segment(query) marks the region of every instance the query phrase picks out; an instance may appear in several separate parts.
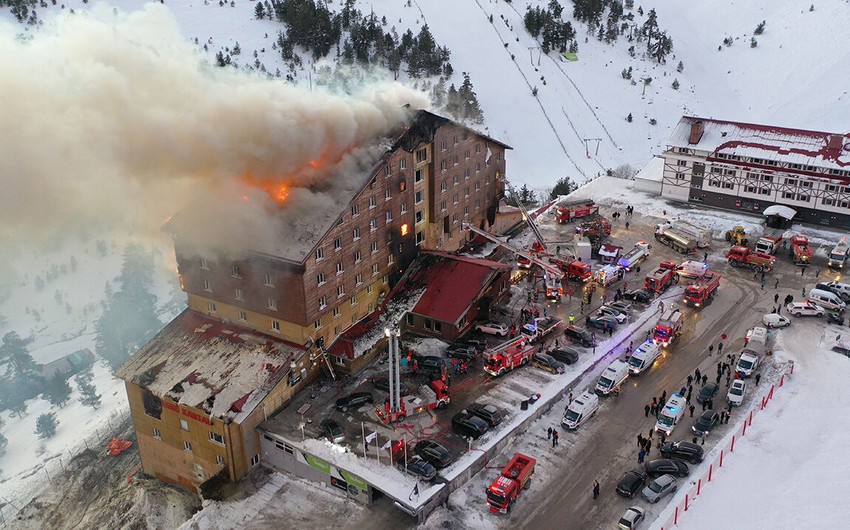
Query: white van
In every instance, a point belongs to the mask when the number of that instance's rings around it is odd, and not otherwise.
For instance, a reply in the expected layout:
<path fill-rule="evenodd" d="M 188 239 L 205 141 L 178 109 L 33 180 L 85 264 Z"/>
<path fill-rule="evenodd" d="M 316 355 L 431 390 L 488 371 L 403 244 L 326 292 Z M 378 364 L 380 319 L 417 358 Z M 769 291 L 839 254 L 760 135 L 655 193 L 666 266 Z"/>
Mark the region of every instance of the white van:
<path fill-rule="evenodd" d="M 678 421 L 682 419 L 686 410 L 687 402 L 685 397 L 678 394 L 673 394 L 668 400 L 658 417 L 657 423 L 654 428 L 656 432 L 662 432 L 669 436 L 673 431 Z"/>
<path fill-rule="evenodd" d="M 838 291 L 840 296 L 844 299 L 850 298 L 850 284 L 844 283 L 835 282 L 831 282 L 827 284 L 833 289 Z"/>
<path fill-rule="evenodd" d="M 756 352 L 748 351 L 743 351 L 735 367 L 735 372 L 740 374 L 743 378 L 750 377 L 758 366 L 760 361 L 760 357 Z"/>
<path fill-rule="evenodd" d="M 745 345 L 753 342 L 757 342 L 763 345 L 766 345 L 768 340 L 770 337 L 770 333 L 767 328 L 758 326 L 748 330 L 746 336 Z"/>
<path fill-rule="evenodd" d="M 661 353 L 661 349 L 659 345 L 654 343 L 652 340 L 648 340 L 639 346 L 632 354 L 629 360 L 629 369 L 632 374 L 638 374 L 652 366 Z"/>
<path fill-rule="evenodd" d="M 817 304 L 827 309 L 842 311 L 845 307 L 845 303 L 837 294 L 819 289 L 812 289 L 808 295 L 808 300 Z"/>
<path fill-rule="evenodd" d="M 620 385 L 629 375 L 629 365 L 624 360 L 618 359 L 613 362 L 604 370 L 599 379 L 595 388 L 596 393 L 602 395 L 607 395 L 618 390 Z"/>
<path fill-rule="evenodd" d="M 703 262 L 688 260 L 677 267 L 678 274 L 683 277 L 688 278 L 702 278 L 708 270 L 708 264 Z"/>
<path fill-rule="evenodd" d="M 599 398 L 595 394 L 586 390 L 570 403 L 565 413 L 561 424 L 568 429 L 576 429 L 596 413 L 599 407 Z"/>

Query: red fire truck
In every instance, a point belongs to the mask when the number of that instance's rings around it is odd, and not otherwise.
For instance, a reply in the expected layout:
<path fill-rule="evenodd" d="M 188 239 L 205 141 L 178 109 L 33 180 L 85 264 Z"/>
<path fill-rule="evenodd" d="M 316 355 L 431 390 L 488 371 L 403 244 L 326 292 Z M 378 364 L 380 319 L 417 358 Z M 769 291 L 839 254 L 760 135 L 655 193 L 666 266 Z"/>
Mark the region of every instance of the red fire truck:
<path fill-rule="evenodd" d="M 486 494 L 491 513 L 508 513 L 513 503 L 520 495 L 523 489 L 528 487 L 535 470 L 536 459 L 522 454 L 516 453 L 487 490 Z"/>
<path fill-rule="evenodd" d="M 792 236 L 791 241 L 792 246 L 791 253 L 792 254 L 794 263 L 798 265 L 808 265 L 811 263 L 811 259 L 813 255 L 807 236 L 800 234 Z"/>
<path fill-rule="evenodd" d="M 768 271 L 772 270 L 776 258 L 773 256 L 753 251 L 750 248 L 741 246 L 732 246 L 725 256 L 732 267 L 747 267 L 757 272 Z"/>
<path fill-rule="evenodd" d="M 486 372 L 494 376 L 499 376 L 517 367 L 525 365 L 529 362 L 535 351 L 535 346 L 528 344 L 528 338 L 521 334 L 521 336 L 486 350 L 483 354 L 483 367 Z"/>
<path fill-rule="evenodd" d="M 450 402 L 449 388 L 442 380 L 434 380 L 429 383 L 430 386 L 422 385 L 416 394 L 401 397 L 399 411 L 391 411 L 389 401 L 385 402 L 384 409 L 375 409 L 378 416 L 386 423 L 400 422 L 409 417 L 428 411 L 436 409 L 444 409 Z"/>
<path fill-rule="evenodd" d="M 715 295 L 720 283 L 721 275 L 714 272 L 707 272 L 702 278 L 692 285 L 688 286 L 685 292 L 684 299 L 685 304 L 691 306 L 699 308 L 706 304 Z"/>
<path fill-rule="evenodd" d="M 585 201 L 569 202 L 565 201 L 560 203 L 556 207 L 556 220 L 562 224 L 570 222 L 578 218 L 586 217 L 592 215 L 598 214 L 600 208 L 592 201 Z"/>
<path fill-rule="evenodd" d="M 549 262 L 557 266 L 566 275 L 569 280 L 583 282 L 589 282 L 592 278 L 592 273 L 590 264 L 576 260 L 570 261 L 562 260 L 558 258 L 550 257 Z"/>
<path fill-rule="evenodd" d="M 672 262 L 661 262 L 656 270 L 646 275 L 645 290 L 661 293 L 674 283 L 678 283 L 679 277 L 676 264 Z"/>
<path fill-rule="evenodd" d="M 681 309 L 668 309 L 666 313 L 661 317 L 656 325 L 653 337 L 653 342 L 659 344 L 663 347 L 667 346 L 680 334 L 683 323 L 683 315 Z"/>

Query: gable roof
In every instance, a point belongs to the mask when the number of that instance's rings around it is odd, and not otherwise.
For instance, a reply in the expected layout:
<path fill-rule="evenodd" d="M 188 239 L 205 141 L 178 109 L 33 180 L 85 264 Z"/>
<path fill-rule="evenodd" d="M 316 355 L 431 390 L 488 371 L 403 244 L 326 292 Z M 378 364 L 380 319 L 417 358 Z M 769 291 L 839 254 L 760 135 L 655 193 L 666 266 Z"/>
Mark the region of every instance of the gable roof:
<path fill-rule="evenodd" d="M 116 377 L 139 385 L 161 398 L 168 397 L 183 405 L 204 409 L 211 417 L 230 418 L 237 422 L 241 422 L 290 371 L 290 362 L 302 355 L 305 350 L 302 346 L 254 331 L 223 323 L 187 309 L 171 322 L 115 372 Z"/>

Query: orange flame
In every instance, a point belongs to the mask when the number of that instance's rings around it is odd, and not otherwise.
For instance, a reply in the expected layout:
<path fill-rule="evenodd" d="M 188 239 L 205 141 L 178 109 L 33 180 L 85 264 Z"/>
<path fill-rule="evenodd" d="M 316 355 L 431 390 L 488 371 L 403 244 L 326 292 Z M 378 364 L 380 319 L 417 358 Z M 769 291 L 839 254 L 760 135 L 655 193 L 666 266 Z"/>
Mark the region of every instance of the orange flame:
<path fill-rule="evenodd" d="M 279 203 L 283 203 L 287 198 L 289 194 L 289 185 L 269 179 L 257 179 L 249 175 L 245 175 L 242 180 L 245 184 L 254 188 L 263 190 L 274 200 Z M 242 199 L 247 202 L 249 199 L 248 195 L 243 195 Z"/>

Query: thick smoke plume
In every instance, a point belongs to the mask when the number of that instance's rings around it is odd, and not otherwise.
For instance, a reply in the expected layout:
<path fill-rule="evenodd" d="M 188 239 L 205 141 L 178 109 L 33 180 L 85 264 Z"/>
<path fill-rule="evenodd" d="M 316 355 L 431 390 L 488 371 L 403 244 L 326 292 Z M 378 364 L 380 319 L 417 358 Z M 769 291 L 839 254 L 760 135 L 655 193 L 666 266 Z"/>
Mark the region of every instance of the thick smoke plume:
<path fill-rule="evenodd" d="M 370 142 L 400 125 L 410 111 L 404 105 L 423 109 L 428 103 L 423 94 L 390 82 L 366 86 L 353 96 L 316 92 L 236 71 L 214 67 L 181 35 L 165 5 L 150 4 L 140 11 L 124 13 L 103 9 L 75 15 L 63 14 L 22 39 L 20 26 L 0 25 L 0 117 L 0 185 L 0 242 L 38 240 L 73 227 L 98 228 L 132 227 L 140 232 L 158 230 L 165 220 L 205 189 L 230 186 L 245 179 L 283 181 L 295 187 L 350 188 L 352 183 L 320 180 L 346 178 L 326 168 L 369 155 L 357 151 L 376 152 Z M 290 193 L 293 203 L 306 192 Z"/>

